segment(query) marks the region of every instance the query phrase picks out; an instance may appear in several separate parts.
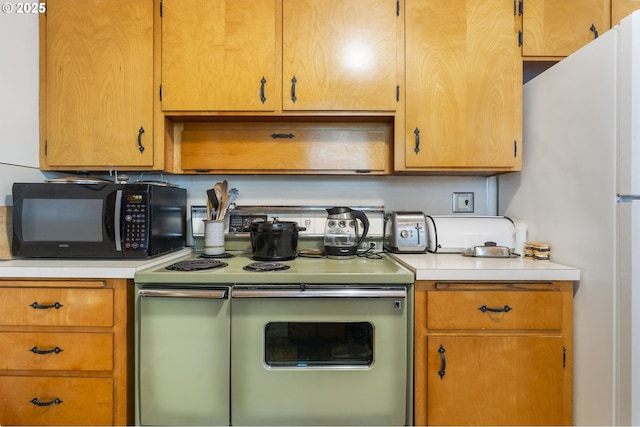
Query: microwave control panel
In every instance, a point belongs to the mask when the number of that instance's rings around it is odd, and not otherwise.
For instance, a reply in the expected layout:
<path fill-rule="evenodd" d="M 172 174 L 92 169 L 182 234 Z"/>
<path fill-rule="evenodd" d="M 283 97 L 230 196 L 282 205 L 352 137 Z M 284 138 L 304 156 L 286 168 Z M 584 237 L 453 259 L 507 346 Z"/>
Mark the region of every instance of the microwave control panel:
<path fill-rule="evenodd" d="M 147 219 L 148 216 L 146 198 L 144 194 L 140 193 L 129 193 L 124 203 L 124 232 L 122 240 L 123 242 L 123 249 L 128 250 L 146 249 L 148 240 Z"/>

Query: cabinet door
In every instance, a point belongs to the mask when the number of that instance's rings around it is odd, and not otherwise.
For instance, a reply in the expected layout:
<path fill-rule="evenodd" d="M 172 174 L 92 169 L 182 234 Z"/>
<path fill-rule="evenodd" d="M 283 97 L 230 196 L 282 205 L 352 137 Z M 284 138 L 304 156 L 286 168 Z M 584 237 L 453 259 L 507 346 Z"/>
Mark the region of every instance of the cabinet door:
<path fill-rule="evenodd" d="M 640 0 L 611 0 L 611 22 L 612 26 L 619 24 L 622 18 L 626 17 L 634 11 L 640 9 Z"/>
<path fill-rule="evenodd" d="M 610 0 L 524 0 L 523 9 L 523 38 L 522 55 L 527 57 L 544 56 L 567 56 L 594 39 L 598 35 L 607 31 L 610 27 Z"/>
<path fill-rule="evenodd" d="M 167 111 L 191 111 L 202 110 L 215 111 L 272 111 L 275 107 L 275 85 L 276 0 L 163 0 L 162 33 L 162 110 Z"/>
<path fill-rule="evenodd" d="M 92 0 L 77 2 L 62 0 L 47 0 L 45 70 L 46 97 L 45 128 L 42 168 L 146 167 L 153 166 L 153 0 Z"/>
<path fill-rule="evenodd" d="M 515 148 L 515 141 L 520 139 L 521 85 L 522 62 L 518 51 L 515 27 L 514 4 L 512 0 L 451 0 L 446 2 L 431 0 L 406 0 L 406 98 L 405 167 L 409 169 L 510 168 L 515 167 L 518 153 Z"/>
<path fill-rule="evenodd" d="M 392 111 L 396 110 L 397 64 L 397 30 L 400 18 L 397 14 L 396 0 L 283 0 L 283 110 L 363 110 Z"/>
<path fill-rule="evenodd" d="M 427 344 L 427 392 L 428 398 L 427 425 L 559 425 L 563 423 L 563 371 L 564 355 L 562 338 L 558 336 L 429 336 Z"/>

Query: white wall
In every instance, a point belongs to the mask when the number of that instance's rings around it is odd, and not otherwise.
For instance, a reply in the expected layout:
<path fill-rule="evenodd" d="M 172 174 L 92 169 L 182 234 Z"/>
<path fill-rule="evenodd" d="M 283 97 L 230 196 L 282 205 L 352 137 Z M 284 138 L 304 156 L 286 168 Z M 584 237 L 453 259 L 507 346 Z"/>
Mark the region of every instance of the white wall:
<path fill-rule="evenodd" d="M 43 176 L 38 169 L 38 80 L 38 15 L 22 15 L 0 12 L 0 52 L 2 56 L 0 63 L 0 205 L 11 205 L 11 183 L 18 181 L 41 181 Z"/>

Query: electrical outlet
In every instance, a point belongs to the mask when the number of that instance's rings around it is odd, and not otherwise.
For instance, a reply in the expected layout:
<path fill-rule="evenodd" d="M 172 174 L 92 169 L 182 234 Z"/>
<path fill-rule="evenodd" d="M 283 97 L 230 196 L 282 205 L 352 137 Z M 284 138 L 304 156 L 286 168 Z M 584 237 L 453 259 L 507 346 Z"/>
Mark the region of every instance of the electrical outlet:
<path fill-rule="evenodd" d="M 453 213 L 474 213 L 474 192 L 453 192 L 453 207 L 452 209 Z"/>

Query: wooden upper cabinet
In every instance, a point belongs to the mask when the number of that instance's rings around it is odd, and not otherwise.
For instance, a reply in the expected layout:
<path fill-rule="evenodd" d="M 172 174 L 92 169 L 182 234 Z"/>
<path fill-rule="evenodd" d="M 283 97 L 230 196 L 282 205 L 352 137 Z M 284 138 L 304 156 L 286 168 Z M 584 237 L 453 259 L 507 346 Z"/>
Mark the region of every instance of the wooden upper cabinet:
<path fill-rule="evenodd" d="M 406 118 L 403 141 L 396 141 L 395 166 L 397 171 L 503 171 L 518 170 L 521 164 L 520 136 L 521 132 L 522 65 L 517 38 L 513 0 L 451 0 L 446 2 L 431 0 L 406 0 L 405 56 L 406 66 Z"/>
<path fill-rule="evenodd" d="M 398 84 L 397 67 L 397 52 L 399 19 L 396 0 L 283 0 L 283 110 L 355 110 L 396 111 L 396 88 Z"/>
<path fill-rule="evenodd" d="M 276 0 L 162 0 L 162 110 L 170 111 L 274 111 L 276 104 L 275 94 L 276 64 Z"/>
<path fill-rule="evenodd" d="M 611 0 L 611 20 L 612 26 L 619 24 L 622 18 L 626 17 L 634 11 L 640 9 L 640 0 Z"/>
<path fill-rule="evenodd" d="M 610 27 L 611 0 L 523 0 L 522 15 L 523 40 L 522 55 L 528 59 L 532 57 L 566 57 L 591 41 L 598 35 L 607 31 Z"/>
<path fill-rule="evenodd" d="M 271 112 L 311 110 L 341 111 L 350 110 L 375 111 L 396 111 L 398 27 L 397 0 L 235 0 L 162 0 L 162 109 L 166 112 L 210 111 L 247 112 Z"/>
<path fill-rule="evenodd" d="M 132 167 L 146 169 L 154 167 L 153 62 L 153 14 L 154 4 L 152 0 L 95 0 L 76 2 L 61 0 L 47 0 L 47 14 L 41 17 L 41 152 L 40 161 L 42 169 L 103 169 L 115 167 Z"/>

